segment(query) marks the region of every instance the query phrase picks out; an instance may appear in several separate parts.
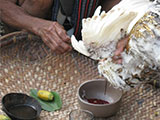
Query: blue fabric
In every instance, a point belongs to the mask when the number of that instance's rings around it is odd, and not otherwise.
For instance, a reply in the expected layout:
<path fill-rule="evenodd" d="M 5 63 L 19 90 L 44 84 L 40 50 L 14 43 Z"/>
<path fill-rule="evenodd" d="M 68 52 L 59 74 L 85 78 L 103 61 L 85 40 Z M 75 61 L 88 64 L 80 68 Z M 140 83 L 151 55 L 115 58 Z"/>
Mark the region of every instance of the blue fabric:
<path fill-rule="evenodd" d="M 54 4 L 52 10 L 52 19 L 53 21 L 57 21 L 57 16 L 60 5 L 60 1 L 58 0 L 54 0 Z"/>

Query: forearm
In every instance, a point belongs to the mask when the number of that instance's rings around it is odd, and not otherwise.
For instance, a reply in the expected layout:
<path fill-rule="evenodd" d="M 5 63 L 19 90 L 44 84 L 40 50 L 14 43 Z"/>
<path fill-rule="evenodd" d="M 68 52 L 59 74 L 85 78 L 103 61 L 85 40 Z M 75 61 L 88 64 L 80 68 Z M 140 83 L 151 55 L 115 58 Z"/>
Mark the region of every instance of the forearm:
<path fill-rule="evenodd" d="M 46 10 L 47 13 L 47 9 L 44 9 L 51 5 L 50 2 L 52 2 L 52 0 L 39 0 L 40 1 L 44 2 L 48 1 L 48 2 L 43 9 L 41 6 L 39 10 L 39 5 L 35 5 L 36 3 L 33 5 L 34 7 L 37 6 L 37 9 L 31 9 L 32 7 L 33 6 L 28 7 L 30 6 L 26 7 L 22 5 L 23 6 L 19 7 L 15 4 L 8 0 L 0 0 L 0 9 L 2 12 L 1 11 L 2 20 L 9 25 L 20 29 L 25 29 L 36 34 L 36 35 L 40 36 L 46 45 L 51 48 L 51 50 L 57 53 L 63 53 L 71 50 L 72 49 L 70 45 L 70 38 L 66 33 L 66 32 L 62 26 L 56 22 L 46 20 L 37 17 L 40 17 L 41 17 L 42 14 L 38 14 L 45 10 Z M 38 2 L 38 0 L 37 0 L 33 0 L 33 2 Z M 33 17 L 33 15 L 36 16 L 38 16 L 36 17 Z M 30 0 L 26 1 L 28 2 Z M 22 3 L 25 4 L 25 3 L 26 2 Z"/>
<path fill-rule="evenodd" d="M 114 6 L 120 2 L 122 0 L 102 0 L 101 3 L 100 3 L 103 9 L 103 10 L 108 11 Z"/>
<path fill-rule="evenodd" d="M 43 22 L 44 20 L 34 17 L 30 15 L 22 8 L 18 6 L 13 3 L 6 0 L 0 0 L 0 5 L 1 17 L 2 21 L 11 26 L 17 29 L 25 29 L 34 33 L 35 33 L 36 30 L 35 30 L 37 26 Z"/>

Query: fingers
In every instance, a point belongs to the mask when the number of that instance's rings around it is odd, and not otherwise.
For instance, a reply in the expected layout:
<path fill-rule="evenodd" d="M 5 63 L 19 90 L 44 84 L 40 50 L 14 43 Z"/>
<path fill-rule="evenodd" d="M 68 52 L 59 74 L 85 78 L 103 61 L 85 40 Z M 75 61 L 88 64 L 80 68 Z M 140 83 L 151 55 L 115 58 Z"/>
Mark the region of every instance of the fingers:
<path fill-rule="evenodd" d="M 56 39 L 56 42 L 60 45 L 61 45 L 62 48 L 66 51 L 70 51 L 72 48 L 69 44 L 71 40 L 69 36 L 67 34 L 63 27 L 57 23 L 55 27 L 56 31 L 57 34 L 56 34 L 59 39 Z"/>
<path fill-rule="evenodd" d="M 57 33 L 62 40 L 67 43 L 72 43 L 69 41 L 71 41 L 69 36 L 68 36 L 66 31 L 64 30 L 63 26 L 62 26 L 57 23 L 55 26 L 56 30 Z"/>
<path fill-rule="evenodd" d="M 58 44 L 57 48 L 58 46 L 60 50 L 61 48 L 61 53 L 67 52 L 71 50 L 72 49 L 70 45 L 63 41 L 63 39 L 61 39 L 61 37 L 57 34 L 53 35 L 57 38 L 53 40 Z"/>
<path fill-rule="evenodd" d="M 117 59 L 119 60 L 115 61 L 117 64 L 122 64 L 122 59 Z"/>
<path fill-rule="evenodd" d="M 128 44 L 128 39 L 130 38 L 127 37 L 122 39 L 118 42 L 116 49 L 117 48 L 115 52 L 115 56 L 117 56 L 121 54 L 124 50 L 125 49 L 127 44 Z"/>
<path fill-rule="evenodd" d="M 56 32 L 55 30 L 56 34 L 54 35 L 58 38 L 56 40 L 55 38 L 56 44 L 57 42 L 59 46 L 60 44 L 60 46 L 63 50 L 63 52 L 70 51 L 72 49 L 70 45 L 67 43 L 70 43 L 70 38 L 66 33 L 66 32 L 62 26 L 57 23 L 55 27 Z"/>
<path fill-rule="evenodd" d="M 118 64 L 122 64 L 122 57 L 120 56 L 115 56 L 112 58 L 114 63 Z"/>
<path fill-rule="evenodd" d="M 62 26 L 56 22 L 45 21 L 45 24 L 43 24 L 38 28 L 41 28 L 36 30 L 38 30 L 37 34 L 40 36 L 41 36 L 42 39 L 47 46 L 51 48 L 51 50 L 59 54 L 62 53 L 70 51 L 73 48 L 68 44 L 70 44 L 70 40 L 71 41 L 69 36 L 67 34 L 63 27 L 64 26 Z"/>
<path fill-rule="evenodd" d="M 124 46 L 119 46 L 121 47 L 117 48 L 114 54 L 115 56 L 119 56 L 123 51 L 124 50 Z"/>
<path fill-rule="evenodd" d="M 53 38 L 52 39 L 51 34 L 50 35 L 48 31 L 47 35 L 45 31 L 43 34 L 43 40 L 47 46 L 51 48 L 53 52 L 54 51 L 58 53 L 62 53 L 64 51 L 62 50 L 61 49 L 57 43 L 56 44 L 55 40 L 54 40 L 55 39 L 57 39 L 54 35 L 54 38 L 54 39 Z"/>
<path fill-rule="evenodd" d="M 113 60 L 115 63 L 120 64 L 122 63 L 122 59 L 121 54 L 124 50 L 126 47 L 128 43 L 129 38 L 127 35 L 127 37 L 120 40 L 117 45 L 116 49 L 114 53 Z"/>
<path fill-rule="evenodd" d="M 72 49 L 70 45 L 68 44 L 63 40 L 65 37 L 66 41 L 67 39 L 71 40 L 69 39 L 71 38 L 66 38 L 67 35 L 65 35 L 65 31 L 62 29 L 58 28 L 59 30 L 55 30 L 58 29 L 54 27 L 50 27 L 49 29 L 45 30 L 42 32 L 43 36 L 43 40 L 47 46 L 51 48 L 52 50 L 53 51 L 54 51 L 59 54 L 62 53 L 70 51 Z M 62 31 L 60 32 L 56 33 L 58 32 L 56 31 Z M 62 37 L 61 36 L 64 36 L 62 40 Z"/>

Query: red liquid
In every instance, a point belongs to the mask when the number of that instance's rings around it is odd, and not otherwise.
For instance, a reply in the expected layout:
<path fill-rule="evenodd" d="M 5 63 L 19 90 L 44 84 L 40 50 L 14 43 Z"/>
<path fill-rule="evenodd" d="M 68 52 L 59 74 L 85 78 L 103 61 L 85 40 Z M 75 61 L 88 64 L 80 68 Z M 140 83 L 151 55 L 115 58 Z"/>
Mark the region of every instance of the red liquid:
<path fill-rule="evenodd" d="M 87 99 L 88 102 L 94 104 L 109 104 L 109 102 L 104 100 L 98 99 Z"/>

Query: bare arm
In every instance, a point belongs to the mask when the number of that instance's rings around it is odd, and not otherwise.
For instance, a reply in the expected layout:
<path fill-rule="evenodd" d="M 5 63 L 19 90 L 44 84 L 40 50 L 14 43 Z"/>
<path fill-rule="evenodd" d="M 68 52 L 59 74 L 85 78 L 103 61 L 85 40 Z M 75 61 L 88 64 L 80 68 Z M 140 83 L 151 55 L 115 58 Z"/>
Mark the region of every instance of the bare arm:
<path fill-rule="evenodd" d="M 43 18 L 47 16 L 49 11 L 50 11 L 53 3 L 53 0 L 18 0 L 21 1 L 25 1 L 22 3 L 20 3 L 22 8 L 24 8 L 24 10 L 28 12 L 30 15 L 38 17 Z"/>
<path fill-rule="evenodd" d="M 113 60 L 115 63 L 120 64 L 122 63 L 122 59 L 121 54 L 123 52 L 127 45 L 129 40 L 129 39 L 128 35 L 127 37 L 120 40 L 119 41 L 117 44 L 116 49 L 114 53 Z M 103 9 L 103 10 L 108 11 L 114 6 L 120 2 L 122 0 L 102 0 L 101 5 Z"/>
<path fill-rule="evenodd" d="M 40 15 L 39 16 L 38 10 L 34 11 L 36 10 L 31 10 L 31 8 L 30 8 L 25 4 L 22 5 L 22 7 L 15 5 L 16 1 L 12 0 L 0 0 L 0 8 L 2 20 L 9 25 L 15 28 L 24 29 L 25 27 L 25 29 L 30 31 L 34 33 L 35 33 L 34 28 L 35 27 L 37 26 L 35 25 L 42 24 L 40 23 L 44 21 L 43 20 L 36 17 L 33 17 L 33 16 L 37 16 L 42 17 L 42 15 Z M 39 12 L 43 12 L 42 13 L 44 12 L 40 11 Z M 26 0 L 29 1 L 31 0 Z M 26 8 L 28 7 L 29 9 Z M 34 9 L 36 9 L 35 7 Z M 34 15 L 32 16 L 30 15 Z"/>
<path fill-rule="evenodd" d="M 100 4 L 101 4 L 102 8 L 106 11 L 109 11 L 114 5 L 118 4 L 121 0 L 102 0 Z"/>
<path fill-rule="evenodd" d="M 26 0 L 22 5 L 22 7 L 17 6 L 13 0 L 0 0 L 0 8 L 1 12 L 2 20 L 9 25 L 15 28 L 24 29 L 34 33 L 37 35 L 39 35 L 46 44 L 54 51 L 58 53 L 63 53 L 71 49 L 71 47 L 67 44 L 70 40 L 71 39 L 67 36 L 66 32 L 61 25 L 60 25 L 56 22 L 48 21 L 37 17 L 44 17 L 44 16 L 47 12 L 48 7 L 51 7 L 42 2 L 44 1 L 48 1 L 52 2 L 52 0 Z M 36 3 L 38 2 L 38 1 L 42 3 L 41 5 Z M 29 1 L 34 3 L 28 3 Z"/>

